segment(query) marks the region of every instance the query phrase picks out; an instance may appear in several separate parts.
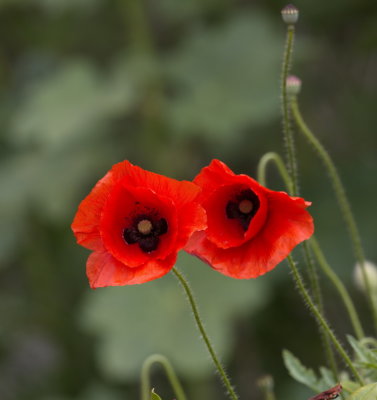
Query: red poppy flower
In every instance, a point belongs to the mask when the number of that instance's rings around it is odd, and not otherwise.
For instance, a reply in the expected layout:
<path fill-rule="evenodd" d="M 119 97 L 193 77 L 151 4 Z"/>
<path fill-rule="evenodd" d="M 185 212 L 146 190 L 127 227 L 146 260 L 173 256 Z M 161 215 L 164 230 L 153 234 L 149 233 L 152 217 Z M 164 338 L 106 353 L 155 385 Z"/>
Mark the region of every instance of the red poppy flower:
<path fill-rule="evenodd" d="M 177 251 L 183 248 L 193 231 L 204 229 L 206 225 L 205 212 L 197 200 L 200 188 L 191 182 L 184 181 L 180 182 L 142 169 L 126 161 L 115 165 L 95 186 L 89 195 L 82 201 L 72 224 L 72 229 L 79 244 L 94 251 L 89 257 L 87 263 L 87 275 L 92 288 L 143 283 L 160 277 L 169 272 L 176 261 Z"/>
<path fill-rule="evenodd" d="M 246 175 L 235 175 L 223 162 L 214 159 L 209 166 L 204 168 L 194 180 L 202 189 L 202 204 L 207 213 L 207 226 L 206 230 L 194 233 L 185 248 L 186 251 L 197 256 L 216 270 L 228 276 L 240 279 L 255 278 L 265 273 L 273 268 L 287 256 L 296 245 L 310 237 L 314 230 L 312 217 L 305 209 L 310 203 L 301 198 L 291 197 L 285 193 L 273 191 L 261 186 L 258 182 Z"/>

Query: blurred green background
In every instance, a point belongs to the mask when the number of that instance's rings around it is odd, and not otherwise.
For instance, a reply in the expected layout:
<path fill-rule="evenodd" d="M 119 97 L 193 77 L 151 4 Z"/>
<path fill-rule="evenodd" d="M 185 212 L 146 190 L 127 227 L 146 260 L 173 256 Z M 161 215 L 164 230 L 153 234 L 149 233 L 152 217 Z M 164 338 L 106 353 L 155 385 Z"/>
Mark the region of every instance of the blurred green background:
<path fill-rule="evenodd" d="M 279 73 L 286 29 L 279 16 L 285 2 L 268 0 L 0 0 L 0 236 L 0 400 L 115 400 L 139 398 L 138 378 L 143 360 L 156 351 L 169 357 L 178 371 L 190 399 L 215 399 L 226 398 L 191 318 L 187 303 L 173 275 L 139 286 L 90 290 L 84 273 L 88 251 L 76 245 L 69 227 L 79 202 L 114 163 L 126 159 L 147 169 L 181 179 L 190 179 L 213 158 L 222 158 L 233 170 L 254 176 L 258 160 L 267 151 L 283 152 L 279 111 Z M 301 1 L 295 3 L 301 9 L 293 72 L 302 78 L 301 108 L 307 120 L 325 144 L 338 165 L 354 209 L 369 259 L 377 261 L 375 204 L 377 167 L 376 151 L 377 141 L 377 2 L 368 0 Z M 312 368 L 325 363 L 314 324 L 294 288 L 284 262 L 267 275 L 253 281 L 235 281 L 221 275 L 184 254 L 178 264 L 191 281 L 208 329 L 242 399 L 262 399 L 255 381 L 266 373 L 274 375 L 278 399 L 303 399 L 311 395 L 288 376 L 281 358 L 281 348 L 288 348 Z M 324 168 L 305 142 L 298 137 L 301 189 L 304 196 L 312 201 L 318 236 L 332 265 L 348 283 L 364 321 L 369 322 L 365 301 L 352 284 L 353 256 Z M 323 277 L 327 314 L 342 337 L 351 328 L 341 305 Z M 152 382 L 164 400 L 174 398 L 163 374 L 156 367 Z M 284 189 L 274 170 L 270 173 L 270 188 Z"/>

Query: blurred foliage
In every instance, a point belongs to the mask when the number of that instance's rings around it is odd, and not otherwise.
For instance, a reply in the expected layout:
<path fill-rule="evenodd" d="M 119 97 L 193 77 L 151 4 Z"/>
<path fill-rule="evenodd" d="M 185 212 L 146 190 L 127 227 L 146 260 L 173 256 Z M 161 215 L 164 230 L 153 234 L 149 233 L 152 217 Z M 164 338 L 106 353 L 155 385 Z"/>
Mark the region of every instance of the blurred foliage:
<path fill-rule="evenodd" d="M 143 358 L 157 351 L 167 354 L 177 368 L 191 398 L 219 399 L 222 394 L 180 288 L 171 276 L 140 286 L 89 291 L 84 273 L 87 251 L 76 246 L 69 227 L 78 203 L 113 164 L 126 158 L 145 168 L 183 179 L 190 179 L 212 158 L 222 158 L 236 171 L 254 175 L 256 163 L 265 151 L 282 151 L 279 116 L 279 72 L 285 32 L 278 13 L 284 4 L 274 1 L 176 0 L 1 0 L 0 5 L 0 165 L 0 319 L 0 399 L 5 400 L 112 400 L 138 398 L 138 374 Z M 294 71 L 303 78 L 302 111 L 338 164 L 360 224 L 369 259 L 377 260 L 376 225 L 370 214 L 374 209 L 376 187 L 371 180 L 377 175 L 375 94 L 377 87 L 377 4 L 368 0 L 353 0 L 312 3 L 306 0 L 296 1 L 301 12 Z M 308 395 L 289 378 L 280 356 L 282 348 L 290 348 L 307 365 L 325 365 L 314 325 L 294 291 L 284 264 L 258 281 L 234 282 L 186 256 L 181 256 L 180 265 L 190 279 L 208 329 L 222 358 L 229 368 L 242 398 L 259 399 L 255 381 L 266 372 L 274 376 L 277 398 L 304 398 Z M 328 183 L 316 158 L 298 137 L 300 173 L 303 196 L 313 201 L 312 211 L 320 241 L 336 270 L 350 283 L 353 261 L 344 229 Z M 348 330 L 347 320 L 339 311 L 339 302 L 327 291 L 327 314 L 341 333 Z M 163 399 L 174 398 L 162 373 L 152 376 Z M 353 290 L 363 318 L 367 317 L 361 295 Z M 271 171 L 271 188 L 282 189 L 276 174 Z"/>
<path fill-rule="evenodd" d="M 198 379 L 211 373 L 213 367 L 191 317 L 189 315 L 190 308 L 175 278 L 171 275 L 166 278 L 139 286 L 133 286 L 124 291 L 120 288 L 109 288 L 87 294 L 84 304 L 82 325 L 89 332 L 93 332 L 101 339 L 97 348 L 99 367 L 105 375 L 121 381 L 137 380 L 143 362 L 153 351 L 166 355 L 180 373 L 192 379 Z M 223 277 L 208 269 L 204 269 L 201 262 L 186 254 L 182 254 L 177 264 L 184 266 L 201 308 L 202 315 L 217 351 L 225 357 L 229 357 L 229 353 L 233 347 L 232 323 L 243 314 L 250 313 L 262 307 L 268 296 L 265 285 L 254 282 L 238 281 Z M 208 300 L 208 292 L 210 288 L 212 302 Z M 151 333 L 146 337 L 147 332 Z"/>

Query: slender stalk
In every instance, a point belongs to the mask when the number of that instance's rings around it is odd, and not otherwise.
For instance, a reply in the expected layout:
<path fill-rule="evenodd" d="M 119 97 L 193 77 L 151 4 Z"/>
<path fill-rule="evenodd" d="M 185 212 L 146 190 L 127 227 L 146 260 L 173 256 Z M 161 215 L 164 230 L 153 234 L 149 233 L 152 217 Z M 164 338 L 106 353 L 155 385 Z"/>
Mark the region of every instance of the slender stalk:
<path fill-rule="evenodd" d="M 142 400 L 150 400 L 151 385 L 150 382 L 150 371 L 153 364 L 158 363 L 162 365 L 165 370 L 168 379 L 174 391 L 177 400 L 186 400 L 187 398 L 170 362 L 165 356 L 158 354 L 154 354 L 147 358 L 143 364 L 141 375 L 141 396 Z"/>
<path fill-rule="evenodd" d="M 318 309 L 321 314 L 324 315 L 323 301 L 320 287 L 319 282 L 318 276 L 311 253 L 309 248 L 308 241 L 305 241 L 303 244 L 304 255 L 306 263 L 308 268 L 310 285 L 312 289 L 314 302 Z M 322 342 L 325 352 L 328 363 L 333 373 L 336 380 L 338 380 L 338 371 L 337 367 L 334 353 L 331 344 L 330 339 L 325 330 L 320 326 L 319 326 Z"/>
<path fill-rule="evenodd" d="M 196 323 L 215 366 L 219 374 L 222 381 L 228 392 L 229 396 L 232 400 L 237 400 L 239 399 L 235 392 L 225 371 L 225 370 L 216 354 L 214 349 L 206 332 L 199 313 L 193 294 L 187 281 L 183 275 L 174 267 L 173 272 L 179 281 L 183 288 L 186 294 L 192 310 Z"/>
<path fill-rule="evenodd" d="M 299 289 L 300 293 L 308 307 L 331 340 L 335 348 L 344 361 L 352 372 L 357 381 L 362 385 L 364 385 L 364 381 L 354 366 L 351 360 L 346 352 L 343 347 L 338 340 L 327 322 L 318 309 L 315 305 L 313 301 L 305 287 L 303 283 L 302 278 L 291 256 L 287 257 L 297 288 Z"/>
<path fill-rule="evenodd" d="M 257 175 L 257 179 L 262 185 L 266 186 L 266 173 L 268 165 L 273 162 L 277 168 L 280 175 L 283 180 L 288 191 L 293 193 L 292 180 L 287 170 L 281 157 L 277 153 L 269 152 L 264 155 L 260 160 L 258 164 Z M 315 301 L 318 306 L 321 313 L 323 313 L 322 298 L 317 274 L 308 247 L 307 242 L 303 243 L 305 257 L 309 272 L 310 282 L 315 297 Z M 323 346 L 332 371 L 335 377 L 337 377 L 338 373 L 335 359 L 329 339 L 325 332 L 320 328 Z"/>
<path fill-rule="evenodd" d="M 377 331 L 377 311 L 376 304 L 374 300 L 371 285 L 369 281 L 365 266 L 365 257 L 359 232 L 347 197 L 339 175 L 331 158 L 327 151 L 324 147 L 307 126 L 300 112 L 296 97 L 292 96 L 290 105 L 293 117 L 300 131 L 316 150 L 323 162 L 327 170 L 345 222 L 348 228 L 355 256 L 361 267 L 369 303 L 372 313 L 375 330 Z"/>
<path fill-rule="evenodd" d="M 269 375 L 267 375 L 259 379 L 257 383 L 264 396 L 264 400 L 276 400 L 276 398 L 274 392 L 274 383 L 272 377 Z"/>
<path fill-rule="evenodd" d="M 281 77 L 281 92 L 282 104 L 283 130 L 287 154 L 288 168 L 290 179 L 290 183 L 287 187 L 290 195 L 297 196 L 299 192 L 298 177 L 298 173 L 295 147 L 293 133 L 291 125 L 291 111 L 289 105 L 289 97 L 287 93 L 287 78 L 291 67 L 295 32 L 295 28 L 293 24 L 289 24 L 287 30 Z M 307 244 L 304 242 L 304 256 L 308 267 L 310 283 L 317 305 L 322 313 L 322 306 L 321 293 L 317 275 L 308 250 Z M 323 345 L 332 370 L 336 377 L 337 371 L 335 359 L 326 331 L 324 331 L 319 327 Z"/>
<path fill-rule="evenodd" d="M 283 126 L 284 139 L 287 153 L 288 168 L 292 181 L 292 189 L 290 192 L 291 196 L 293 194 L 297 195 L 298 193 L 297 165 L 293 135 L 290 123 L 290 114 L 289 101 L 287 93 L 287 79 L 290 69 L 293 50 L 294 38 L 294 34 L 295 30 L 294 25 L 290 24 L 287 28 L 285 47 L 283 58 L 281 77 L 281 90 L 282 104 Z"/>
<path fill-rule="evenodd" d="M 337 290 L 346 308 L 350 318 L 353 328 L 358 339 L 362 339 L 365 335 L 362 327 L 357 313 L 355 307 L 349 294 L 347 290 L 339 278 L 329 265 L 316 239 L 313 236 L 309 241 L 310 245 L 319 264 L 322 270 L 330 280 Z"/>
<path fill-rule="evenodd" d="M 293 193 L 293 184 L 289 174 L 280 155 L 274 152 L 269 152 L 264 154 L 260 160 L 258 164 L 257 174 L 257 178 L 261 185 L 267 186 L 266 181 L 266 171 L 269 163 L 273 162 L 277 168 L 280 175 L 284 182 L 287 189 L 289 193 Z"/>

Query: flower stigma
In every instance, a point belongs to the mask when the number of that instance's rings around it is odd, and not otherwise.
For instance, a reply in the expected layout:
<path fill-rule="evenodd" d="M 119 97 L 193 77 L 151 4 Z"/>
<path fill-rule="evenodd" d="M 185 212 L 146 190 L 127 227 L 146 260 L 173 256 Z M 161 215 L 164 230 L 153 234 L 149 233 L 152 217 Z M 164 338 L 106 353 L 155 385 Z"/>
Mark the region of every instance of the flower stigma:
<path fill-rule="evenodd" d="M 245 199 L 241 200 L 238 206 L 240 212 L 244 214 L 248 214 L 252 211 L 253 207 L 253 203 L 248 199 Z"/>
<path fill-rule="evenodd" d="M 147 219 L 144 219 L 137 223 L 137 228 L 140 233 L 144 235 L 147 235 L 151 233 L 153 226 L 151 221 Z"/>

